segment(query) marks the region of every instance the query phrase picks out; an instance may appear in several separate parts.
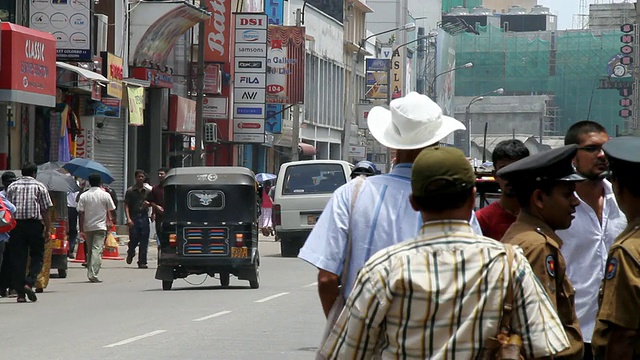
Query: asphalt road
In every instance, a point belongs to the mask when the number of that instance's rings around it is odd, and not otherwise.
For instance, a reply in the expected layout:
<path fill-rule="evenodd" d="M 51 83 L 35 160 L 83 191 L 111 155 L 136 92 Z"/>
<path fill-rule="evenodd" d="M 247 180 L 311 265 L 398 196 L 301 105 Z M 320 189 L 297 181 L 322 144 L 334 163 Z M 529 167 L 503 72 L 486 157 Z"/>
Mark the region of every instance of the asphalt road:
<path fill-rule="evenodd" d="M 295 258 L 280 258 L 279 244 L 268 238 L 259 244 L 262 258 L 260 270 L 261 280 L 260 289 L 251 290 L 247 281 L 241 281 L 232 276 L 229 288 L 220 288 L 219 280 L 192 275 L 185 280 L 175 280 L 172 291 L 162 291 L 160 281 L 154 279 L 156 247 L 150 247 L 149 269 L 140 269 L 121 260 L 104 260 L 100 276 L 104 283 L 89 283 L 86 277 L 86 270 L 77 263 L 71 263 L 67 279 L 52 278 L 48 287 L 35 303 L 17 304 L 15 298 L 0 298 L 0 359 L 83 359 L 261 359 L 313 359 L 324 325 L 316 290 L 316 270 L 309 265 Z"/>

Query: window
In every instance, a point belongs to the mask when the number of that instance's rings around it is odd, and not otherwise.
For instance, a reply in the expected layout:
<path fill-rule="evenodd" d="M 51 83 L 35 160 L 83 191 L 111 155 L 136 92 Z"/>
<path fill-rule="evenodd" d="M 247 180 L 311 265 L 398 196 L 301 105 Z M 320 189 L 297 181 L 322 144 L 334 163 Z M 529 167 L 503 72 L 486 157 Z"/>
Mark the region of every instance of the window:
<path fill-rule="evenodd" d="M 333 193 L 337 188 L 346 183 L 345 175 L 342 166 L 338 164 L 307 164 L 303 165 L 297 165 L 288 167 L 285 174 L 282 195 L 322 194 L 325 193 Z"/>

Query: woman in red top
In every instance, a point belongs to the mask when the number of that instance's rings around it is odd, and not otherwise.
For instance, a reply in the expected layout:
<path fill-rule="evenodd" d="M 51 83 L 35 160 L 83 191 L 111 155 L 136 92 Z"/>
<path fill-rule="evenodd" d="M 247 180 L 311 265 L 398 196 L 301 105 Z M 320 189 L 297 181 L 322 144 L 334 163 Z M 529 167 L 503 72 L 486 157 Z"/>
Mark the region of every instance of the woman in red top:
<path fill-rule="evenodd" d="M 511 225 L 516 219 L 520 209 L 514 193 L 510 185 L 503 179 L 495 175 L 498 170 L 529 155 L 529 151 L 523 143 L 519 140 L 512 139 L 500 142 L 494 149 L 492 155 L 492 160 L 494 167 L 493 173 L 497 180 L 501 189 L 501 194 L 499 200 L 477 211 L 476 216 L 482 230 L 483 235 L 497 240 L 501 240 L 504 234 Z"/>
<path fill-rule="evenodd" d="M 263 187 L 262 196 L 261 211 L 260 222 L 259 226 L 264 236 L 273 235 L 272 214 L 272 210 L 273 204 L 272 200 L 268 195 L 271 185 L 269 181 L 266 181 Z"/>

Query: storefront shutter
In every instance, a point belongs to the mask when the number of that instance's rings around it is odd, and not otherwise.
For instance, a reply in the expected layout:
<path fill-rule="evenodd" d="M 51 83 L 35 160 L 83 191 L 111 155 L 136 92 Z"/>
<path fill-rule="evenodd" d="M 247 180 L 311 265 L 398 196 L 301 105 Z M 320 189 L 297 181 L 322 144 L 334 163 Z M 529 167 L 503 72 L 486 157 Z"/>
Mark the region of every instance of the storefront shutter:
<path fill-rule="evenodd" d="M 124 119 L 108 118 L 103 119 L 96 119 L 94 144 L 95 148 L 94 156 L 94 160 L 103 164 L 106 168 L 110 170 L 115 180 L 111 185 L 118 195 L 119 200 L 124 200 L 125 184 L 125 127 L 126 125 Z"/>

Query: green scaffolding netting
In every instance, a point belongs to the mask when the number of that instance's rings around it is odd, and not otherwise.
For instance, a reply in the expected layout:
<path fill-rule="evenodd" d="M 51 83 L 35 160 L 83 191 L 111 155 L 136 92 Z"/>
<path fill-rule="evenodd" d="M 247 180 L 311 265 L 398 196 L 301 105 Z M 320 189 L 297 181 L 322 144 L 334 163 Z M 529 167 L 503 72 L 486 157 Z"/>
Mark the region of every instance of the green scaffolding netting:
<path fill-rule="evenodd" d="M 498 88 L 504 88 L 506 94 L 537 95 L 548 94 L 556 96 L 557 115 L 556 122 L 557 135 L 562 135 L 574 122 L 588 118 L 600 122 L 613 135 L 617 126 L 624 130 L 624 120 L 617 114 L 621 108 L 619 104 L 621 97 L 617 90 L 605 89 L 597 89 L 600 79 L 607 78 L 607 64 L 610 59 L 621 51 L 620 32 L 615 30 L 585 31 L 530 32 L 526 33 L 504 32 L 499 28 L 490 25 L 478 28 L 480 35 L 462 34 L 456 38 L 456 64 L 472 62 L 475 66 L 457 73 L 455 93 L 459 96 L 474 96 L 488 92 Z"/>

